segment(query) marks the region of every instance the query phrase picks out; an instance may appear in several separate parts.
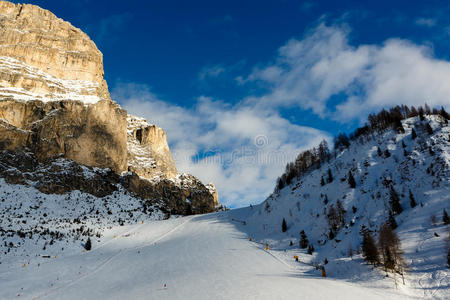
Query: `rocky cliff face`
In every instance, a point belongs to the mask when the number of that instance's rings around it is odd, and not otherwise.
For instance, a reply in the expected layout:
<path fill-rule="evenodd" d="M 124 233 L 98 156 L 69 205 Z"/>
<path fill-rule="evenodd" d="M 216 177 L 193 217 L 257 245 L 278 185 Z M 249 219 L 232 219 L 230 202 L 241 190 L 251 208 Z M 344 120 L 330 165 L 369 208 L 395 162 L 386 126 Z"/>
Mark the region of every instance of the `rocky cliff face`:
<path fill-rule="evenodd" d="M 38 158 L 43 159 L 55 157 L 61 154 L 81 164 L 111 169 L 117 172 L 127 171 L 126 137 L 124 133 L 126 126 L 126 112 L 119 107 L 115 102 L 104 100 L 100 101 L 94 105 L 87 106 L 80 102 L 67 100 L 46 102 L 38 101 L 19 101 L 6 99 L 0 101 L 0 148 L 14 151 L 28 149 L 35 153 Z"/>
<path fill-rule="evenodd" d="M 126 112 L 110 99 L 106 83 L 103 77 L 103 69 L 102 54 L 88 36 L 70 24 L 58 18 L 50 12 L 33 5 L 16 4 L 0 0 L 0 145 L 2 149 L 15 150 L 30 149 L 41 159 L 50 158 L 60 154 L 81 164 L 104 168 L 110 168 L 117 172 L 127 171 L 126 128 Z"/>
<path fill-rule="evenodd" d="M 150 124 L 144 119 L 129 115 L 127 116 L 127 137 L 128 159 L 128 170 L 134 172 L 140 176 L 148 179 L 157 176 L 161 176 L 170 178 L 174 178 L 178 173 L 167 142 L 165 132 L 160 128 L 155 125 Z"/>
<path fill-rule="evenodd" d="M 197 180 L 188 180 L 196 184 L 180 186 L 172 184 L 177 176 L 177 170 L 168 146 L 165 133 L 161 128 L 148 123 L 143 119 L 131 116 L 110 98 L 106 82 L 103 77 L 103 69 L 102 54 L 91 39 L 79 29 L 58 18 L 50 12 L 33 5 L 15 4 L 0 0 L 0 149 L 20 153 L 30 153 L 42 164 L 62 157 L 72 161 L 78 166 L 98 167 L 104 169 L 110 169 L 117 174 L 124 172 L 137 176 L 139 182 L 147 180 L 148 183 L 141 183 L 137 189 L 134 184 L 127 184 L 137 196 L 146 199 L 156 199 L 167 202 L 170 210 L 177 212 L 209 212 L 218 204 L 216 191 L 213 186 L 206 187 Z M 166 197 L 166 190 L 176 190 L 175 196 Z M 53 184 L 48 183 L 57 192 L 58 181 L 55 176 Z M 66 181 L 64 190 L 77 189 L 76 185 L 70 187 Z M 44 191 L 51 193 L 51 188 Z M 187 205 L 188 200 L 194 204 Z M 158 182 L 152 179 L 158 177 Z M 149 185 L 153 187 L 141 188 Z"/>
<path fill-rule="evenodd" d="M 20 93 L 28 94 L 33 93 L 40 94 L 65 93 L 74 88 L 80 88 L 83 95 L 96 96 L 100 99 L 109 97 L 106 83 L 103 78 L 103 59 L 102 54 L 91 39 L 79 29 L 60 19 L 50 12 L 33 5 L 21 4 L 15 4 L 0 0 L 0 76 L 3 92 L 8 88 Z M 12 68 L 16 72 L 10 72 Z"/>

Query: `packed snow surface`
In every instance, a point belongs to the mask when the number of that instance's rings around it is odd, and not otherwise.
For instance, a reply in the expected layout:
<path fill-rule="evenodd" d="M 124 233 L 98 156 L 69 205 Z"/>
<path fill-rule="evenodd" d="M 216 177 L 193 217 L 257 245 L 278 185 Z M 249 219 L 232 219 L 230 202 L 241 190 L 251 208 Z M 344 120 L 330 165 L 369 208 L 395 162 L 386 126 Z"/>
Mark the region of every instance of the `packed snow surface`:
<path fill-rule="evenodd" d="M 387 290 L 380 290 L 359 286 L 355 284 L 320 277 L 308 266 L 284 259 L 271 251 L 264 250 L 262 245 L 249 241 L 248 237 L 234 221 L 230 213 L 224 212 L 204 216 L 176 217 L 163 221 L 152 221 L 141 224 L 111 228 L 111 233 L 115 232 L 115 237 L 98 243 L 94 242 L 92 251 L 75 253 L 48 258 L 42 258 L 29 264 L 27 260 L 10 261 L 7 267 L 2 266 L 0 273 L 0 298 L 5 299 L 19 298 L 32 299 L 337 299 L 402 299 L 402 296 Z"/>

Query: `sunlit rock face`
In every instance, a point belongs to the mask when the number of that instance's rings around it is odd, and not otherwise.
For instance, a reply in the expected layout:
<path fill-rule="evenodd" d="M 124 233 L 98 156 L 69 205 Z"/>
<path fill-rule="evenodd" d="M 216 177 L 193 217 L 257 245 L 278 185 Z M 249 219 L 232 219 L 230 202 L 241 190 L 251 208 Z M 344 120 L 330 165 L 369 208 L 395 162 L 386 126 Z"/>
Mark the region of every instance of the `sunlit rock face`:
<path fill-rule="evenodd" d="M 161 202 L 172 212 L 189 214 L 213 211 L 218 204 L 217 192 L 213 185 L 205 186 L 193 176 L 178 173 L 163 130 L 141 118 L 130 115 L 110 98 L 103 70 L 103 56 L 94 43 L 84 32 L 38 6 L 0 1 L 0 150 L 4 153 L 26 153 L 46 166 L 53 161 L 64 158 L 75 162 L 73 170 L 78 170 L 83 166 L 112 170 L 118 177 L 105 177 L 105 185 L 129 182 L 128 188 L 140 198 Z M 59 193 L 81 188 L 90 193 L 95 193 L 87 178 L 80 180 L 78 174 L 68 174 L 64 181 L 48 172 L 45 193 Z M 7 168 L 1 174 L 13 183 L 27 183 L 27 179 L 18 172 L 9 173 Z M 121 175 L 134 181 L 118 179 Z M 100 174 L 96 182 L 102 182 Z M 105 193 L 114 190 L 107 188 Z M 10 168 L 16 168 L 17 162 Z"/>
<path fill-rule="evenodd" d="M 117 172 L 127 171 L 126 128 L 126 112 L 110 99 L 106 83 L 103 77 L 103 67 L 102 54 L 91 39 L 79 29 L 60 19 L 50 12 L 33 5 L 18 4 L 2 1 L 0 7 L 0 148 L 11 150 L 30 149 L 42 160 L 60 155 L 85 165 L 112 169 Z"/>
<path fill-rule="evenodd" d="M 148 179 L 156 176 L 160 176 L 170 178 L 174 178 L 178 173 L 167 142 L 166 135 L 163 129 L 155 125 L 148 123 L 145 119 L 129 115 L 127 116 L 127 136 L 128 158 L 128 169 L 140 176 Z"/>
<path fill-rule="evenodd" d="M 0 95 L 5 95 L 23 100 L 40 100 L 65 99 L 86 101 L 92 103 L 104 99 L 110 99 L 106 83 L 103 78 L 103 57 L 93 41 L 83 32 L 69 23 L 58 18 L 49 11 L 33 5 L 23 4 L 15 4 L 4 1 L 0 1 Z M 82 95 L 90 97 L 78 97 Z"/>

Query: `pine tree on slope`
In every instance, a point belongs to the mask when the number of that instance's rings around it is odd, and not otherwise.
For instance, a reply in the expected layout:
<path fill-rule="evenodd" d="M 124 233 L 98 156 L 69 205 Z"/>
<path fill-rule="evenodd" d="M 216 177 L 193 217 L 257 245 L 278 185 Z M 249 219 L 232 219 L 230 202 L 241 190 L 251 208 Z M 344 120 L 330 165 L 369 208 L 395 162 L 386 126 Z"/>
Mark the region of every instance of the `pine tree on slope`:
<path fill-rule="evenodd" d="M 283 218 L 282 223 L 282 232 L 286 232 L 287 230 L 287 226 L 285 218 Z"/>
<path fill-rule="evenodd" d="M 400 203 L 400 199 L 397 193 L 393 187 L 391 185 L 390 192 L 390 202 L 391 208 L 395 215 L 396 214 L 400 214 L 403 210 L 403 209 Z"/>
<path fill-rule="evenodd" d="M 445 209 L 443 211 L 443 221 L 445 225 L 446 225 L 450 224 L 450 219 Z"/>
<path fill-rule="evenodd" d="M 308 247 L 309 242 L 307 238 L 306 234 L 304 230 L 303 229 L 300 233 L 300 239 L 299 244 L 300 248 L 304 249 Z"/>
<path fill-rule="evenodd" d="M 352 171 L 349 171 L 348 176 L 348 183 L 351 188 L 355 188 L 356 187 L 356 183 L 352 173 L 350 172 Z"/>
<path fill-rule="evenodd" d="M 409 192 L 410 204 L 411 208 L 414 208 L 417 204 L 413 195 L 410 189 Z"/>
<path fill-rule="evenodd" d="M 369 263 L 374 265 L 374 266 L 378 264 L 379 262 L 379 255 L 377 247 L 374 239 L 370 232 L 366 231 L 363 235 L 362 250 L 362 254 L 365 260 Z"/>

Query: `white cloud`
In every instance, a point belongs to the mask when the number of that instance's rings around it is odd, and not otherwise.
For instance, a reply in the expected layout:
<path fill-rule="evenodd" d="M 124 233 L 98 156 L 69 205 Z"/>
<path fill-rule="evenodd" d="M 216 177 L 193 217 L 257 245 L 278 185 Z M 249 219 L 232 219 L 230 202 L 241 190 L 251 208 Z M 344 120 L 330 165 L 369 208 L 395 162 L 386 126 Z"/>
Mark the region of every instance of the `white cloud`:
<path fill-rule="evenodd" d="M 436 25 L 437 21 L 436 19 L 432 18 L 418 18 L 415 20 L 415 24 L 421 26 L 430 27 L 434 27 Z"/>
<path fill-rule="evenodd" d="M 378 110 L 383 107 L 399 104 L 420 105 L 426 102 L 433 106 L 448 105 L 450 101 L 450 62 L 434 58 L 431 47 L 417 45 L 405 40 L 391 39 L 380 45 L 365 45 L 353 46 L 348 42 L 349 29 L 345 27 L 320 25 L 305 35 L 302 40 L 292 39 L 279 49 L 275 61 L 262 68 L 255 69 L 242 83 L 258 81 L 270 87 L 270 92 L 260 97 L 248 97 L 245 101 L 265 107 L 298 107 L 311 110 L 322 117 L 331 117 L 345 122 L 360 118 L 365 120 L 367 113 Z M 341 101 L 332 100 L 333 96 L 338 96 Z"/>
<path fill-rule="evenodd" d="M 207 66 L 202 68 L 198 75 L 199 80 L 204 80 L 210 78 L 215 78 L 219 76 L 225 72 L 227 70 L 221 65 L 216 65 L 212 66 Z"/>
<path fill-rule="evenodd" d="M 287 162 L 291 161 L 303 149 L 317 145 L 323 138 L 330 139 L 329 135 L 319 130 L 296 125 L 281 117 L 276 111 L 257 108 L 246 105 L 231 105 L 206 97 L 199 97 L 194 107 L 190 110 L 158 99 L 146 85 L 119 83 L 112 91 L 113 98 L 121 103 L 130 113 L 145 117 L 150 121 L 165 129 L 171 149 L 179 171 L 192 173 L 205 182 L 213 181 L 218 189 L 223 203 L 227 205 L 238 206 L 261 202 L 273 189 L 276 179 L 282 172 Z M 205 152 L 210 155 L 198 155 Z"/>
<path fill-rule="evenodd" d="M 344 26 L 329 26 L 321 24 L 304 35 L 303 39 L 292 39 L 279 49 L 273 62 L 254 68 L 250 75 L 235 76 L 237 83 L 242 85 L 256 83 L 263 84 L 267 92 L 261 96 L 250 96 L 233 105 L 208 97 L 199 97 L 193 107 L 188 109 L 164 101 L 155 96 L 146 85 L 119 83 L 112 91 L 113 98 L 117 100 L 130 112 L 143 117 L 165 129 L 178 167 L 180 171 L 192 173 L 205 182 L 214 181 L 218 187 L 222 200 L 226 205 L 239 206 L 260 201 L 272 191 L 275 180 L 282 172 L 286 163 L 291 160 L 303 149 L 317 145 L 324 138 L 330 138 L 327 133 L 311 128 L 296 125 L 279 115 L 280 109 L 296 107 L 307 109 L 324 118 L 331 118 L 345 122 L 357 120 L 365 120 L 368 113 L 398 104 L 421 105 L 426 101 L 431 106 L 447 106 L 450 102 L 450 62 L 434 58 L 431 47 L 418 45 L 402 39 L 390 39 L 379 45 L 352 45 L 349 41 L 350 29 Z M 222 64 L 205 70 L 199 77 L 218 76 L 224 72 Z"/>

